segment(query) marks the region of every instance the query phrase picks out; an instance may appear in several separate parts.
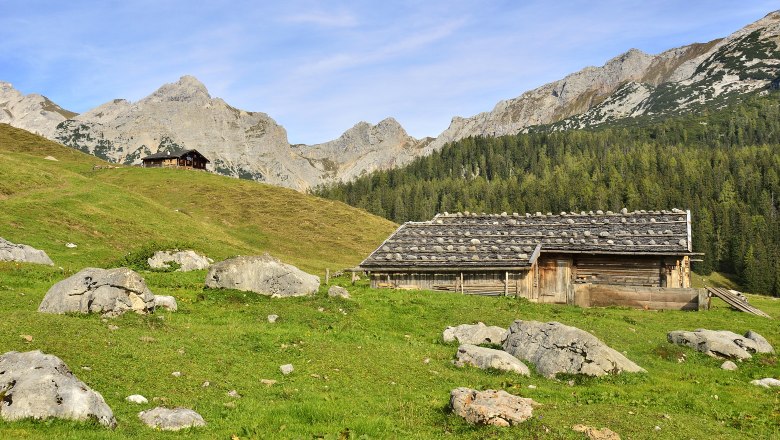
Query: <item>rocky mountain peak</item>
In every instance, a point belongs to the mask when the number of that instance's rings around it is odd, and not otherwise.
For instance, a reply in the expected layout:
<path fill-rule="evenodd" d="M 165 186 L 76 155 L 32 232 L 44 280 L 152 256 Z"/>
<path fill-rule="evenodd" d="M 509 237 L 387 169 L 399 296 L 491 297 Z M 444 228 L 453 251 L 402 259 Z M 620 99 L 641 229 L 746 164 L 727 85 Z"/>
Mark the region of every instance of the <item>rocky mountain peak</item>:
<path fill-rule="evenodd" d="M 180 78 L 178 82 L 165 84 L 152 94 L 143 100 L 147 102 L 190 102 L 203 104 L 210 101 L 211 97 L 205 85 L 193 76 L 185 75 Z"/>

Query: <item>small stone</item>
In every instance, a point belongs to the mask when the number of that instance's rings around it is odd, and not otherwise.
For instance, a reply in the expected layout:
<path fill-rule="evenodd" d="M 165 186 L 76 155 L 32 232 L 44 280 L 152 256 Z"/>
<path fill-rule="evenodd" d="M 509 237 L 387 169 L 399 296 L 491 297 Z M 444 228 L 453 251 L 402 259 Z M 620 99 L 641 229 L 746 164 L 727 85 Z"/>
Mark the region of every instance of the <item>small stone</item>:
<path fill-rule="evenodd" d="M 656 425 L 654 428 L 655 431 L 660 431 L 661 429 L 661 427 Z"/>
<path fill-rule="evenodd" d="M 143 396 L 138 394 L 134 394 L 126 397 L 125 400 L 132 403 L 139 404 L 147 404 L 148 400 Z"/>
<path fill-rule="evenodd" d="M 234 398 L 239 398 L 242 396 L 237 392 L 238 391 L 234 389 L 227 392 L 227 396 Z"/>
<path fill-rule="evenodd" d="M 201 415 L 191 409 L 181 408 L 170 409 L 161 407 L 159 407 L 149 410 L 138 413 L 139 418 L 148 426 L 165 431 L 177 431 L 181 429 L 200 426 L 205 426 L 206 424 Z"/>
<path fill-rule="evenodd" d="M 429 364 L 431 360 L 430 358 L 425 358 L 423 361 L 424 364 Z"/>
<path fill-rule="evenodd" d="M 529 387 L 527 388 L 531 389 L 535 389 L 538 387 L 535 385 L 531 384 L 527 386 Z"/>
<path fill-rule="evenodd" d="M 322 307 L 318 307 L 317 310 L 319 312 L 323 312 L 326 310 Z"/>
<path fill-rule="evenodd" d="M 24 334 L 19 336 L 26 341 L 28 343 L 32 342 L 33 340 L 33 336 Z"/>
<path fill-rule="evenodd" d="M 182 375 L 183 374 L 179 371 L 175 371 L 171 373 L 172 376 L 177 377 L 181 377 Z"/>
<path fill-rule="evenodd" d="M 780 387 L 780 380 L 772 378 L 763 378 L 765 379 L 760 379 L 751 381 L 750 383 L 754 385 L 759 386 L 766 388 L 776 387 Z"/>
<path fill-rule="evenodd" d="M 108 325 L 108 329 L 111 331 L 115 331 L 119 329 L 119 327 L 115 325 L 111 324 L 112 325 Z"/>
<path fill-rule="evenodd" d="M 267 319 L 268 323 L 274 323 L 278 320 L 279 316 L 275 314 L 271 314 L 267 316 Z"/>
<path fill-rule="evenodd" d="M 726 361 L 721 365 L 721 369 L 731 371 L 735 371 L 739 368 L 738 367 L 734 362 L 730 361 Z"/>
<path fill-rule="evenodd" d="M 204 388 L 208 387 L 210 386 L 210 382 L 208 381 L 204 381 L 201 386 Z"/>
<path fill-rule="evenodd" d="M 286 364 L 280 366 L 280 370 L 283 375 L 287 375 L 291 374 L 294 370 L 294 368 L 292 364 Z"/>
<path fill-rule="evenodd" d="M 269 387 L 272 386 L 277 383 L 277 381 L 272 379 L 261 379 L 260 382 L 265 385 Z"/>
<path fill-rule="evenodd" d="M 92 371 L 92 368 L 88 366 L 82 366 L 81 369 L 85 371 Z"/>
<path fill-rule="evenodd" d="M 78 246 L 75 243 L 69 242 L 64 245 L 68 248 L 75 248 Z"/>
<path fill-rule="evenodd" d="M 153 337 L 149 336 L 141 336 L 143 337 L 139 337 L 139 339 L 141 342 L 150 343 L 154 342 L 157 340 Z"/>

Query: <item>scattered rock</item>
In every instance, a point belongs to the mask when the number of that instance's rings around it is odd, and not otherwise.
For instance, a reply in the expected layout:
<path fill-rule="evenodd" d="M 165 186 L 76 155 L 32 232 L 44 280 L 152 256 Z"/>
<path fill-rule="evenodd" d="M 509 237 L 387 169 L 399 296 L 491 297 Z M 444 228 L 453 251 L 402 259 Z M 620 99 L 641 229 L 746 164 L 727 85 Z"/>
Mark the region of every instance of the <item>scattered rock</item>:
<path fill-rule="evenodd" d="M 270 314 L 272 315 L 268 315 L 267 319 L 269 323 L 274 323 L 278 320 L 279 316 L 275 314 Z"/>
<path fill-rule="evenodd" d="M 57 161 L 59 160 L 54 157 L 49 155 L 49 156 L 44 157 L 45 160 L 53 161 Z"/>
<path fill-rule="evenodd" d="M 115 331 L 119 329 L 119 327 L 115 325 L 111 324 L 106 327 L 111 331 Z"/>
<path fill-rule="evenodd" d="M 64 245 L 68 248 L 76 248 L 78 247 L 75 243 L 69 242 Z"/>
<path fill-rule="evenodd" d="M 490 368 L 505 371 L 509 371 L 526 376 L 530 376 L 530 369 L 518 359 L 506 352 L 499 350 L 481 347 L 469 344 L 464 344 L 459 347 L 457 352 L 455 365 L 461 367 L 465 365 L 471 365 L 481 369 L 486 369 Z"/>
<path fill-rule="evenodd" d="M 172 376 L 177 377 L 181 377 L 182 375 L 183 374 L 179 371 L 175 371 L 171 373 Z"/>
<path fill-rule="evenodd" d="M 204 381 L 201 386 L 204 388 L 208 387 L 210 386 L 210 382 L 208 381 Z"/>
<path fill-rule="evenodd" d="M 531 399 L 515 396 L 502 390 L 490 390 L 480 391 L 463 387 L 451 390 L 450 403 L 454 413 L 464 418 L 468 422 L 474 424 L 485 424 L 504 427 L 521 423 L 532 416 L 533 407 L 539 404 Z"/>
<path fill-rule="evenodd" d="M 574 431 L 583 433 L 591 440 L 620 440 L 620 436 L 613 431 L 607 428 L 603 428 L 599 429 L 581 424 L 577 424 L 572 427 Z"/>
<path fill-rule="evenodd" d="M 751 381 L 750 383 L 754 385 L 761 386 L 766 388 L 775 387 L 780 387 L 780 380 L 773 378 L 763 378 L 765 379 L 760 379 Z"/>
<path fill-rule="evenodd" d="M 229 397 L 236 398 L 240 398 L 242 397 L 235 389 L 227 392 L 227 396 Z"/>
<path fill-rule="evenodd" d="M 29 343 L 33 341 L 33 336 L 29 335 L 20 335 L 20 338 L 24 339 L 25 341 Z"/>
<path fill-rule="evenodd" d="M 759 334 L 750 330 L 743 335 L 749 339 L 755 341 L 757 348 L 757 352 L 762 353 L 774 353 L 774 349 L 764 337 Z"/>
<path fill-rule="evenodd" d="M 294 368 L 292 364 L 286 364 L 280 366 L 280 370 L 283 375 L 287 375 L 291 374 L 294 370 Z"/>
<path fill-rule="evenodd" d="M 171 265 L 167 263 L 174 263 L 179 266 L 176 271 L 186 272 L 196 270 L 207 269 L 210 265 L 208 258 L 199 254 L 192 250 L 157 251 L 147 262 L 152 269 L 170 269 Z"/>
<path fill-rule="evenodd" d="M 155 308 L 164 308 L 168 310 L 173 312 L 177 311 L 178 306 L 176 300 L 173 296 L 163 295 L 154 295 L 154 302 Z"/>
<path fill-rule="evenodd" d="M 339 286 L 333 285 L 335 286 L 331 286 L 328 290 L 328 296 L 331 297 L 338 297 L 346 299 L 350 299 L 350 295 L 348 290 L 346 288 Z"/>
<path fill-rule="evenodd" d="M 734 371 L 738 370 L 738 366 L 733 362 L 729 360 L 728 360 L 724 362 L 723 363 L 720 368 L 724 370 L 733 371 Z"/>
<path fill-rule="evenodd" d="M 127 268 L 104 269 L 94 268 L 86 268 L 74 275 L 53 285 L 46 294 L 38 309 L 40 312 L 61 314 L 70 312 L 91 313 L 101 313 L 111 316 L 116 316 L 130 310 L 140 313 L 152 312 L 154 308 L 154 296 L 147 286 L 142 277 L 135 272 Z"/>
<path fill-rule="evenodd" d="M 206 279 L 206 286 L 210 288 L 225 288 L 256 292 L 260 294 L 281 297 L 310 295 L 316 293 L 319 288 L 320 282 L 319 277 L 308 274 L 291 265 L 286 264 L 269 255 L 259 256 L 236 257 L 210 266 Z"/>
<path fill-rule="evenodd" d="M 56 418 L 84 421 L 94 419 L 104 426 L 114 428 L 116 423 L 113 413 L 100 394 L 78 379 L 58 357 L 37 350 L 22 353 L 13 351 L 0 355 L 0 387 L 3 397 L 0 406 L 0 416 L 5 420 L 10 421 L 31 418 L 37 419 Z"/>
<path fill-rule="evenodd" d="M 272 379 L 261 379 L 260 382 L 265 385 L 270 387 L 277 383 L 277 381 Z"/>
<path fill-rule="evenodd" d="M 624 372 L 644 372 L 646 371 L 615 350 L 609 347 L 588 332 L 556 322 L 543 323 L 536 321 L 527 321 L 517 320 L 510 326 L 508 336 L 503 346 L 506 351 L 518 358 L 533 363 L 536 367 L 536 371 L 547 377 L 553 377 L 558 373 L 581 374 L 592 376 L 599 376 Z"/>
<path fill-rule="evenodd" d="M 14 244 L 0 237 L 0 261 L 10 261 L 32 263 L 50 265 L 54 265 L 53 261 L 48 256 L 43 250 L 39 250 L 27 245 L 21 244 Z"/>
<path fill-rule="evenodd" d="M 507 335 L 507 330 L 497 326 L 487 326 L 481 321 L 474 325 L 466 324 L 459 325 L 455 327 L 447 327 L 444 331 L 442 335 L 444 342 L 450 342 L 457 341 L 462 344 L 469 344 L 476 345 L 492 343 L 493 344 L 499 344 L 503 343 Z"/>
<path fill-rule="evenodd" d="M 729 331 L 722 330 L 718 331 L 703 329 L 699 329 L 692 331 L 673 331 L 668 333 L 667 340 L 671 343 L 687 346 L 701 352 L 713 357 L 737 359 L 747 359 L 752 357 L 751 353 L 764 353 L 771 352 L 772 347 L 768 344 L 760 346 L 756 341 Z M 752 332 L 752 336 L 763 339 L 758 335 Z"/>
<path fill-rule="evenodd" d="M 126 401 L 137 404 L 147 404 L 148 400 L 143 396 L 138 394 L 134 394 L 129 396 L 125 398 Z"/>
<path fill-rule="evenodd" d="M 166 431 L 177 431 L 181 429 L 193 427 L 205 426 L 206 424 L 201 415 L 191 409 L 181 408 L 172 409 L 161 407 L 157 407 L 150 410 L 140 412 L 139 417 L 147 426 Z"/>
<path fill-rule="evenodd" d="M 139 341 L 147 343 L 151 343 L 156 342 L 156 339 L 154 337 L 148 336 L 141 336 L 140 338 L 139 336 Z"/>

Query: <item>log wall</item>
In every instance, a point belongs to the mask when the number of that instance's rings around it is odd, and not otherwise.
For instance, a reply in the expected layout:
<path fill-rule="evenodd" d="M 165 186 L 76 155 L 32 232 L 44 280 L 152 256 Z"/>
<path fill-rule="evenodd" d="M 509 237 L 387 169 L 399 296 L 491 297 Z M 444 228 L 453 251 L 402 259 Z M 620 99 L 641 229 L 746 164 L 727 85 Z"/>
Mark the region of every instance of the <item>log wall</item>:
<path fill-rule="evenodd" d="M 699 310 L 707 307 L 706 294 L 706 289 L 626 286 L 595 284 L 577 284 L 575 288 L 575 304 L 582 307 L 593 307 L 622 306 L 650 310 Z"/>

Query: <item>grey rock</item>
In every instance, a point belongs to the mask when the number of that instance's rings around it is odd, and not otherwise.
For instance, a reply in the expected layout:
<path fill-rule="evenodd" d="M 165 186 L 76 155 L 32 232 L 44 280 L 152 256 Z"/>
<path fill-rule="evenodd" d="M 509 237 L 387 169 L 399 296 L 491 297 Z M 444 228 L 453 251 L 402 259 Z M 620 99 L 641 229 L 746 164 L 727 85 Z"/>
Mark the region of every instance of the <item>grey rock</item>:
<path fill-rule="evenodd" d="M 180 407 L 172 409 L 161 407 L 156 408 L 140 412 L 137 416 L 148 426 L 165 431 L 177 431 L 185 428 L 205 426 L 206 423 L 200 414 L 190 409 Z"/>
<path fill-rule="evenodd" d="M 469 344 L 464 344 L 459 347 L 457 352 L 455 365 L 461 367 L 465 365 L 470 365 L 482 369 L 493 369 L 512 372 L 526 376 L 530 376 L 530 369 L 518 359 L 506 352 L 499 350 L 492 349 Z"/>
<path fill-rule="evenodd" d="M 280 366 L 280 371 L 284 376 L 291 374 L 294 370 L 294 368 L 292 364 L 286 364 Z"/>
<path fill-rule="evenodd" d="M 162 295 L 154 295 L 154 302 L 155 308 L 164 308 L 170 311 L 177 311 L 178 307 L 176 299 L 172 296 Z"/>
<path fill-rule="evenodd" d="M 207 269 L 210 265 L 209 259 L 205 256 L 199 254 L 192 250 L 176 250 L 172 251 L 158 251 L 146 261 L 152 269 L 168 269 L 171 267 L 169 263 L 175 263 L 180 266 L 176 271 L 186 272 L 196 270 Z"/>
<path fill-rule="evenodd" d="M 548 377 L 553 377 L 558 373 L 581 374 L 592 376 L 600 376 L 625 372 L 644 372 L 646 371 L 615 350 L 609 347 L 593 335 L 582 330 L 556 322 L 542 322 L 517 320 L 509 327 L 509 334 L 503 345 L 505 351 L 520 359 L 534 364 L 537 372 Z"/>
<path fill-rule="evenodd" d="M 100 394 L 78 379 L 58 357 L 37 350 L 23 353 L 13 351 L 0 355 L 0 389 L 3 395 L 0 414 L 4 420 L 10 421 L 31 418 L 37 419 L 56 418 L 83 421 L 94 419 L 104 426 L 114 428 L 116 423 L 113 413 Z"/>
<path fill-rule="evenodd" d="M 274 323 L 278 320 L 279 316 L 275 314 L 271 314 L 267 316 L 267 321 L 270 323 Z"/>
<path fill-rule="evenodd" d="M 453 327 L 447 327 L 443 332 L 442 337 L 445 342 L 452 342 L 457 341 L 462 344 L 470 344 L 474 345 L 487 344 L 502 344 L 506 338 L 507 334 L 507 330 L 497 326 L 487 326 L 481 321 L 474 325 L 468 324 L 464 324 Z"/>
<path fill-rule="evenodd" d="M 723 363 L 720 368 L 724 370 L 730 371 L 734 371 L 738 370 L 738 366 L 733 362 L 729 360 L 728 360 L 724 362 Z"/>
<path fill-rule="evenodd" d="M 350 299 L 350 295 L 348 290 L 346 288 L 339 286 L 334 286 L 336 285 L 332 286 L 328 289 L 328 296 L 331 297 L 338 297 L 346 299 Z"/>
<path fill-rule="evenodd" d="M 757 348 L 757 352 L 762 353 L 774 353 L 774 348 L 764 337 L 757 333 L 750 330 L 743 335 L 749 339 L 755 341 Z"/>
<path fill-rule="evenodd" d="M 450 392 L 450 405 L 454 413 L 472 424 L 481 424 L 505 427 L 522 423 L 533 415 L 533 409 L 538 403 L 529 398 L 523 398 L 510 394 L 503 390 L 490 390 L 480 391 L 464 387 L 459 387 Z"/>
<path fill-rule="evenodd" d="M 764 378 L 762 379 L 754 380 L 750 382 L 751 384 L 759 386 L 766 388 L 776 387 L 780 387 L 780 380 L 773 378 Z"/>
<path fill-rule="evenodd" d="M 283 263 L 270 255 L 266 254 L 262 256 L 253 256 L 237 257 L 214 264 L 209 268 L 206 278 L 206 286 L 210 288 L 227 288 L 253 292 L 274 297 L 304 296 L 316 293 L 319 288 L 320 282 L 319 277 L 306 273 L 291 265 Z"/>
<path fill-rule="evenodd" d="M 125 400 L 132 403 L 139 404 L 146 404 L 148 403 L 148 399 L 147 399 L 143 396 L 138 394 L 134 394 L 126 397 Z"/>
<path fill-rule="evenodd" d="M 140 275 L 127 268 L 104 269 L 94 268 L 86 268 L 74 275 L 53 285 L 46 294 L 38 309 L 40 312 L 61 314 L 70 312 L 91 313 L 101 313 L 111 316 L 115 316 L 131 310 L 140 313 L 153 312 L 155 304 L 155 298 Z"/>
<path fill-rule="evenodd" d="M 39 250 L 27 245 L 21 244 L 14 244 L 0 237 L 0 261 L 11 261 L 31 263 L 50 265 L 54 264 L 53 262 L 43 250 Z"/>
<path fill-rule="evenodd" d="M 718 331 L 703 329 L 698 329 L 694 331 L 673 331 L 668 333 L 667 340 L 672 343 L 689 347 L 713 357 L 737 359 L 747 359 L 752 357 L 752 353 L 768 352 L 766 347 L 761 347 L 753 340 L 729 331 L 722 330 Z"/>

